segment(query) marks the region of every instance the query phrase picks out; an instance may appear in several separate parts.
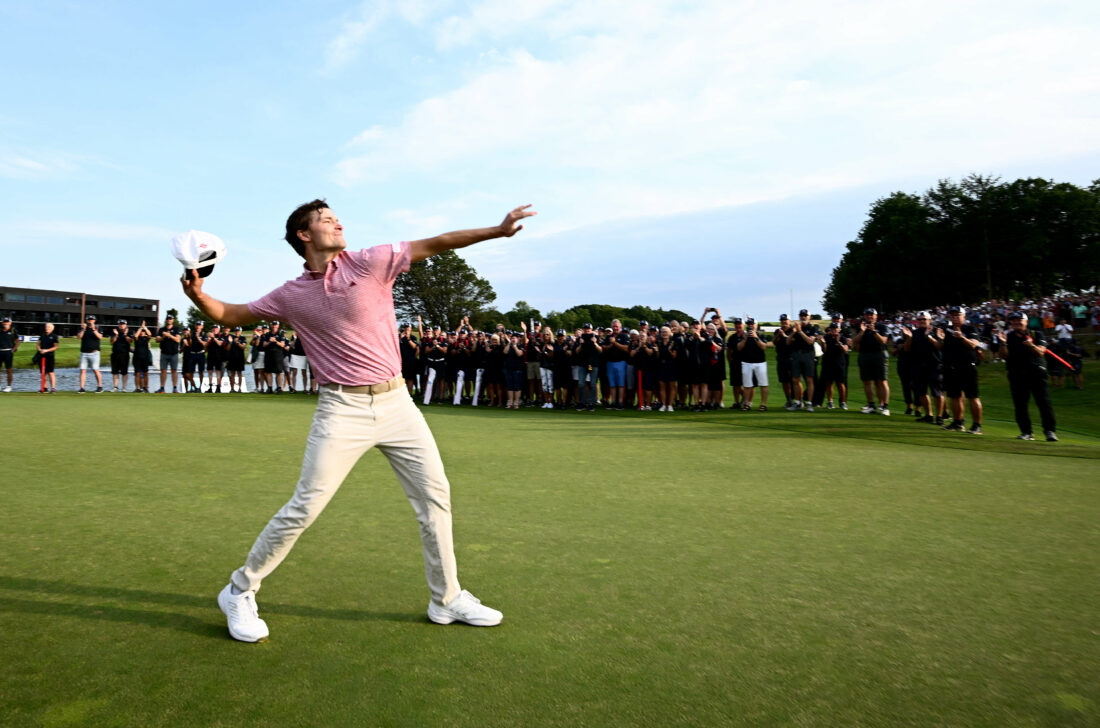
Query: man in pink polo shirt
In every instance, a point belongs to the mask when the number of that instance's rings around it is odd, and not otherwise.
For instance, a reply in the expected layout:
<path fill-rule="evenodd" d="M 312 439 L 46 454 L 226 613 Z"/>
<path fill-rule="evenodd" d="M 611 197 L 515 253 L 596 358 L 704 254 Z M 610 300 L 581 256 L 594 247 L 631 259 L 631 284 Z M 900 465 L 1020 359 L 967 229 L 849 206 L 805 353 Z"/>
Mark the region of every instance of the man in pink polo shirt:
<path fill-rule="evenodd" d="M 342 225 L 324 200 L 315 200 L 296 209 L 286 222 L 286 240 L 305 261 L 303 274 L 249 304 L 228 304 L 203 293 L 203 279 L 192 273 L 183 279 L 183 291 L 204 313 L 225 326 L 243 326 L 265 318 L 287 320 L 301 338 L 321 389 L 295 494 L 259 534 L 246 560 L 217 598 L 233 638 L 247 642 L 261 642 L 269 636 L 267 625 L 259 616 L 254 596 L 264 578 L 282 562 L 301 533 L 316 519 L 360 457 L 376 445 L 388 459 L 414 509 L 420 528 L 427 579 L 431 595 L 427 616 L 440 625 L 459 621 L 478 626 L 494 626 L 502 621 L 502 613 L 488 607 L 459 586 L 453 543 L 449 485 L 434 438 L 403 383 L 392 292 L 395 276 L 409 269 L 410 263 L 493 238 L 510 237 L 523 228 L 519 221 L 536 213 L 527 205 L 511 210 L 499 226 L 450 232 L 431 238 L 346 252 Z"/>

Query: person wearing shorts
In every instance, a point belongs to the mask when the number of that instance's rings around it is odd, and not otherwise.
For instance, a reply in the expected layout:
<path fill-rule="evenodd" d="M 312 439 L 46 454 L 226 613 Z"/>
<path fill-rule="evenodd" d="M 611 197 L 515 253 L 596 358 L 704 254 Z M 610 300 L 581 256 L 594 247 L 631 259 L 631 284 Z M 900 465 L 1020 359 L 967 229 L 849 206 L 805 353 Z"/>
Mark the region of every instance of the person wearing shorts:
<path fill-rule="evenodd" d="M 227 337 L 221 326 L 215 323 L 211 328 L 210 337 L 207 343 L 206 354 L 208 378 L 208 392 L 221 392 L 221 383 L 225 366 Z"/>
<path fill-rule="evenodd" d="M 243 375 L 245 364 L 247 341 L 243 333 L 243 327 L 237 326 L 226 336 L 226 369 L 228 373 L 230 392 L 243 392 Z"/>
<path fill-rule="evenodd" d="M 148 393 L 148 372 L 152 364 L 152 356 L 150 348 L 152 333 L 145 324 L 143 320 L 138 330 L 134 333 L 133 350 L 133 363 L 135 375 L 135 392 L 143 392 Z"/>
<path fill-rule="evenodd" d="M 80 348 L 80 382 L 79 393 L 85 393 L 86 372 L 89 368 L 94 372 L 97 383 L 96 393 L 102 393 L 102 376 L 99 370 L 100 362 L 100 350 L 103 334 L 97 330 L 95 315 L 88 315 L 79 336 L 81 341 Z"/>
<path fill-rule="evenodd" d="M 918 422 L 933 423 L 943 425 L 944 400 L 942 386 L 942 364 L 940 352 L 932 343 L 931 313 L 922 310 L 917 315 L 913 329 L 906 327 L 902 329 L 903 342 L 902 346 L 908 350 L 910 357 L 911 386 Z"/>
<path fill-rule="evenodd" d="M 55 364 L 55 354 L 59 344 L 59 337 L 54 332 L 54 323 L 45 323 L 45 334 L 40 337 L 37 343 L 37 351 L 41 358 L 40 368 L 43 376 L 41 392 L 46 393 L 45 381 L 49 380 L 49 393 L 54 393 L 56 385 Z"/>
<path fill-rule="evenodd" d="M 288 388 L 290 392 L 296 392 L 297 376 L 299 372 L 301 375 L 302 391 L 309 392 L 310 388 L 308 362 L 302 342 L 301 337 L 294 333 L 290 347 L 290 356 L 289 361 L 290 371 Z"/>
<path fill-rule="evenodd" d="M 4 316 L 0 323 L 0 366 L 6 370 L 7 382 L 4 392 L 11 392 L 13 380 L 13 364 L 14 352 L 18 349 L 19 339 L 13 328 L 11 317 Z"/>
<path fill-rule="evenodd" d="M 170 368 L 172 374 L 172 387 L 173 393 L 178 393 L 178 383 L 179 351 L 182 334 L 175 325 L 175 321 L 173 315 L 166 315 L 165 325 L 159 328 L 156 336 L 160 349 L 159 365 L 160 371 L 160 386 L 156 393 L 165 393 L 167 381 L 167 372 Z"/>
<path fill-rule="evenodd" d="M 769 345 L 763 334 L 759 333 L 754 318 L 748 318 L 745 322 L 744 338 L 737 344 L 741 368 L 741 383 L 744 400 L 741 408 L 746 411 L 752 409 L 755 387 L 759 385 L 761 392 L 760 411 L 766 411 L 769 384 L 766 361 L 766 351 Z"/>
<path fill-rule="evenodd" d="M 953 305 L 948 311 L 948 324 L 937 329 L 933 344 L 941 352 L 943 364 L 944 388 L 952 418 L 951 422 L 944 426 L 945 430 L 963 432 L 978 435 L 982 434 L 982 424 L 983 409 L 979 394 L 977 367 L 980 342 L 979 335 L 973 326 L 965 322 L 965 308 Z M 965 429 L 963 397 L 968 401 L 971 415 L 971 428 Z"/>
<path fill-rule="evenodd" d="M 250 356 L 254 377 L 254 390 L 260 394 L 271 390 L 268 386 L 267 374 L 264 368 L 264 349 L 266 344 L 267 326 L 261 323 L 254 330 L 250 342 Z"/>
<path fill-rule="evenodd" d="M 820 328 L 811 322 L 807 308 L 799 311 L 799 321 L 793 323 L 788 338 L 791 363 L 792 389 L 792 410 L 801 409 L 808 412 L 814 412 L 813 401 L 816 376 L 816 363 L 814 344 L 824 343 Z"/>
<path fill-rule="evenodd" d="M 112 346 L 111 353 L 111 365 L 114 392 L 125 391 L 126 387 L 132 346 L 134 338 L 130 333 L 125 319 L 119 319 L 112 333 L 110 340 Z"/>
<path fill-rule="evenodd" d="M 888 341 L 888 331 L 886 325 L 878 320 L 877 310 L 869 307 L 865 309 L 857 331 L 852 339 L 852 344 L 859 352 L 857 363 L 868 404 L 861 409 L 861 413 L 889 415 L 889 401 L 888 366 L 886 352 Z M 876 395 L 880 404 L 876 409 Z"/>

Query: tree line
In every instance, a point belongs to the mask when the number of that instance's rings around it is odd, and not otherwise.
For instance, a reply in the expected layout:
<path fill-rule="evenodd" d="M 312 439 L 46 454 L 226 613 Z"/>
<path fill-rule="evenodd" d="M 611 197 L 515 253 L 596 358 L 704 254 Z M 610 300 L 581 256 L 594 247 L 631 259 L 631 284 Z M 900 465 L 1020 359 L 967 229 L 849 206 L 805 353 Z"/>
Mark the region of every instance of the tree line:
<path fill-rule="evenodd" d="M 946 178 L 921 195 L 896 192 L 874 202 L 856 240 L 850 241 L 821 300 L 827 311 L 856 312 L 870 305 L 883 311 L 910 310 L 944 302 L 964 303 L 992 299 L 1020 299 L 1050 295 L 1060 291 L 1088 289 L 1100 283 L 1100 179 L 1085 188 L 1033 177 L 1004 183 L 996 177 L 973 174 L 956 183 Z"/>

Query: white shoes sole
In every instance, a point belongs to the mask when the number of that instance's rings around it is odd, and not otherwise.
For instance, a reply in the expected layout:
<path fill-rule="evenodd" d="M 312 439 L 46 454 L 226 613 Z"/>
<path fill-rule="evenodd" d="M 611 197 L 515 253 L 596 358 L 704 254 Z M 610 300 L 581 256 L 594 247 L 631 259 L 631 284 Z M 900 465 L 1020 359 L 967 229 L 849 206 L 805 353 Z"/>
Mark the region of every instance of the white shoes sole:
<path fill-rule="evenodd" d="M 467 608 L 465 613 L 451 610 L 444 606 L 438 606 L 433 603 L 429 603 L 428 610 L 428 617 L 432 622 L 444 625 L 459 621 L 474 626 L 484 627 L 500 625 L 504 615 L 496 610 L 485 606 L 468 592 L 463 591 L 451 604 L 461 601 Z"/>

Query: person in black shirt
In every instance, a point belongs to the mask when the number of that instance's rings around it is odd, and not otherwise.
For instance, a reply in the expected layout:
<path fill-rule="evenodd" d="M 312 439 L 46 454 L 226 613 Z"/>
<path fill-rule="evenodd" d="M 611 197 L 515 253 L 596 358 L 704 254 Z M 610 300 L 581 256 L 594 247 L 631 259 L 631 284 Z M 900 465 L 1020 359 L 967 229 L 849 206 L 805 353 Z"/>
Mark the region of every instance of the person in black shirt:
<path fill-rule="evenodd" d="M 267 384 L 267 375 L 264 369 L 264 351 L 267 328 L 265 324 L 261 323 L 254 330 L 250 340 L 250 356 L 254 377 L 254 392 L 263 393 Z"/>
<path fill-rule="evenodd" d="M 1057 441 L 1055 416 L 1049 396 L 1045 364 L 1046 342 L 1040 330 L 1029 336 L 1027 328 L 1027 318 L 1022 312 L 1009 313 L 1009 329 L 1003 337 L 994 335 L 994 343 L 999 349 L 1001 356 L 1005 359 L 1016 419 L 1020 431 L 1019 440 L 1033 440 L 1032 425 L 1028 410 L 1028 400 L 1033 398 L 1039 410 L 1043 430 L 1048 441 Z"/>
<path fill-rule="evenodd" d="M 517 332 L 510 335 L 504 345 L 504 374 L 508 398 L 506 408 L 516 409 L 520 408 L 526 369 L 525 357 L 526 337 Z"/>
<path fill-rule="evenodd" d="M 901 333 L 903 340 L 902 346 L 908 353 L 910 360 L 910 375 L 912 391 L 919 422 L 943 424 L 944 401 L 942 389 L 942 367 L 940 351 L 932 344 L 932 332 L 930 314 L 926 311 L 920 311 L 916 318 L 915 328 L 902 327 Z"/>
<path fill-rule="evenodd" d="M 419 365 L 419 339 L 413 334 L 411 324 L 405 324 L 400 328 L 399 347 L 401 358 L 402 375 L 405 381 L 410 397 L 415 396 Z"/>
<path fill-rule="evenodd" d="M 182 336 L 182 345 L 184 360 L 184 377 L 185 393 L 201 392 L 201 384 L 202 378 L 205 373 L 205 354 L 206 336 L 202 329 L 202 322 L 198 322 L 192 327 L 185 327 Z M 199 375 L 199 382 L 197 385 L 194 376 L 197 368 Z"/>
<path fill-rule="evenodd" d="M 88 315 L 80 334 L 81 343 L 80 348 L 81 353 L 80 360 L 80 393 L 85 392 L 86 371 L 90 367 L 95 375 L 97 383 L 96 393 L 102 392 L 102 376 L 99 369 L 101 340 L 103 336 L 96 326 L 96 316 Z"/>
<path fill-rule="evenodd" d="M 175 321 L 173 315 L 166 315 L 165 325 L 159 328 L 156 336 L 160 350 L 160 386 L 156 393 L 165 393 L 167 381 L 167 372 L 170 367 L 172 374 L 172 383 L 173 393 L 178 392 L 178 376 L 179 350 L 182 334 L 175 325 Z"/>
<path fill-rule="evenodd" d="M 742 365 L 741 355 L 744 347 L 739 348 L 740 344 L 746 339 L 746 334 L 743 321 L 740 317 L 736 317 L 732 319 L 734 330 L 726 342 L 726 355 L 729 365 L 729 379 L 734 398 L 733 407 L 744 409 L 744 397 Z"/>
<path fill-rule="evenodd" d="M 941 352 L 944 371 L 944 385 L 953 420 L 943 428 L 950 431 L 964 431 L 964 397 L 968 400 L 972 419 L 972 427 L 966 432 L 978 435 L 982 434 L 981 424 L 983 411 L 979 395 L 977 367 L 980 342 L 977 331 L 969 324 L 965 323 L 965 309 L 959 306 L 949 308 L 949 322 L 947 326 L 938 328 L 932 343 Z"/>
<path fill-rule="evenodd" d="M 209 377 L 208 392 L 215 392 L 220 393 L 227 352 L 226 348 L 227 338 L 220 325 L 216 323 L 212 327 L 206 349 L 207 369 Z"/>
<path fill-rule="evenodd" d="M 112 345 L 111 358 L 111 366 L 114 392 L 125 391 L 127 383 L 128 372 L 130 361 L 131 347 L 135 339 L 130 333 L 125 319 L 119 319 L 116 326 L 113 330 L 110 339 Z M 121 390 L 118 384 L 121 376 Z"/>
<path fill-rule="evenodd" d="M 742 410 L 749 411 L 752 406 L 756 385 L 761 388 L 761 396 L 760 411 L 767 411 L 768 383 L 766 360 L 766 350 L 769 344 L 763 334 L 759 332 L 755 320 L 749 317 L 744 323 L 744 335 L 737 344 L 741 368 L 740 376 L 743 395 Z"/>
<path fill-rule="evenodd" d="M 833 392 L 834 385 L 839 406 L 843 410 L 847 410 L 847 385 L 848 355 L 851 341 L 842 332 L 841 325 L 834 321 L 825 328 L 824 349 L 821 359 L 821 373 L 817 384 L 828 409 L 834 409 Z"/>
<path fill-rule="evenodd" d="M 808 310 L 803 308 L 799 313 L 799 320 L 791 324 L 792 333 L 787 336 L 791 361 L 792 387 L 792 406 L 788 409 L 795 410 L 801 409 L 808 412 L 814 412 L 813 401 L 816 376 L 816 361 L 814 343 L 823 343 L 820 328 L 811 322 Z"/>
<path fill-rule="evenodd" d="M 243 373 L 245 365 L 246 348 L 248 344 L 247 340 L 243 333 L 243 328 L 239 326 L 226 336 L 226 369 L 228 373 L 230 392 L 238 392 L 243 391 Z"/>
<path fill-rule="evenodd" d="M 142 319 L 140 327 L 135 333 L 133 343 L 133 363 L 135 374 L 135 392 L 143 392 L 148 393 L 148 372 L 152 364 L 152 354 L 150 348 L 150 341 L 153 334 Z"/>
<path fill-rule="evenodd" d="M 888 332 L 884 323 L 878 321 L 877 311 L 873 308 L 866 308 L 852 340 L 852 345 L 859 353 L 857 361 L 859 368 L 867 403 L 860 411 L 865 414 L 879 413 L 886 416 L 890 414 L 888 405 L 890 393 L 888 381 L 888 366 L 886 352 L 888 341 Z M 876 395 L 880 406 L 875 407 Z"/>
<path fill-rule="evenodd" d="M 279 321 L 272 321 L 271 330 L 266 339 L 264 365 L 270 387 L 274 382 L 276 394 L 281 394 L 285 385 L 284 358 L 289 347 L 285 334 Z"/>
<path fill-rule="evenodd" d="M 6 369 L 7 379 L 7 384 L 3 391 L 10 392 L 13 380 L 13 357 L 19 346 L 19 339 L 12 327 L 11 318 L 6 316 L 0 322 L 0 365 Z"/>
<path fill-rule="evenodd" d="M 563 410 L 568 404 L 573 381 L 570 360 L 571 348 L 564 329 L 558 329 L 554 343 L 553 376 L 555 391 L 556 407 Z"/>
<path fill-rule="evenodd" d="M 671 326 L 667 325 L 660 328 L 660 336 L 657 340 L 656 370 L 658 389 L 659 411 L 666 412 L 674 412 L 674 404 L 676 400 L 678 371 L 677 366 L 677 360 L 680 354 L 680 349 L 677 340 L 673 338 Z"/>
<path fill-rule="evenodd" d="M 56 385 L 55 364 L 55 353 L 59 344 L 59 337 L 54 333 L 54 323 L 45 323 L 45 334 L 40 337 L 37 343 L 37 351 L 41 358 L 41 369 L 43 377 L 41 392 L 46 393 L 45 380 L 49 379 L 49 393 L 54 393 Z"/>
<path fill-rule="evenodd" d="M 577 409 L 585 408 L 589 411 L 594 411 L 597 393 L 600 358 L 603 349 L 591 323 L 585 322 L 579 344 L 574 348 L 573 359 L 579 370 Z"/>
<path fill-rule="evenodd" d="M 426 378 L 423 387 L 424 395 L 423 404 L 429 406 L 434 395 L 437 400 L 443 398 L 446 361 L 448 347 L 445 336 L 438 325 L 432 328 L 431 336 L 423 338 L 421 345 L 421 358 L 425 365 Z"/>
<path fill-rule="evenodd" d="M 792 396 L 792 382 L 790 352 L 790 338 L 793 334 L 788 315 L 784 313 L 779 316 L 780 327 L 774 332 L 772 344 L 776 352 L 776 367 L 777 377 L 782 387 L 786 402 L 785 405 L 788 409 L 792 408 L 793 401 Z"/>

